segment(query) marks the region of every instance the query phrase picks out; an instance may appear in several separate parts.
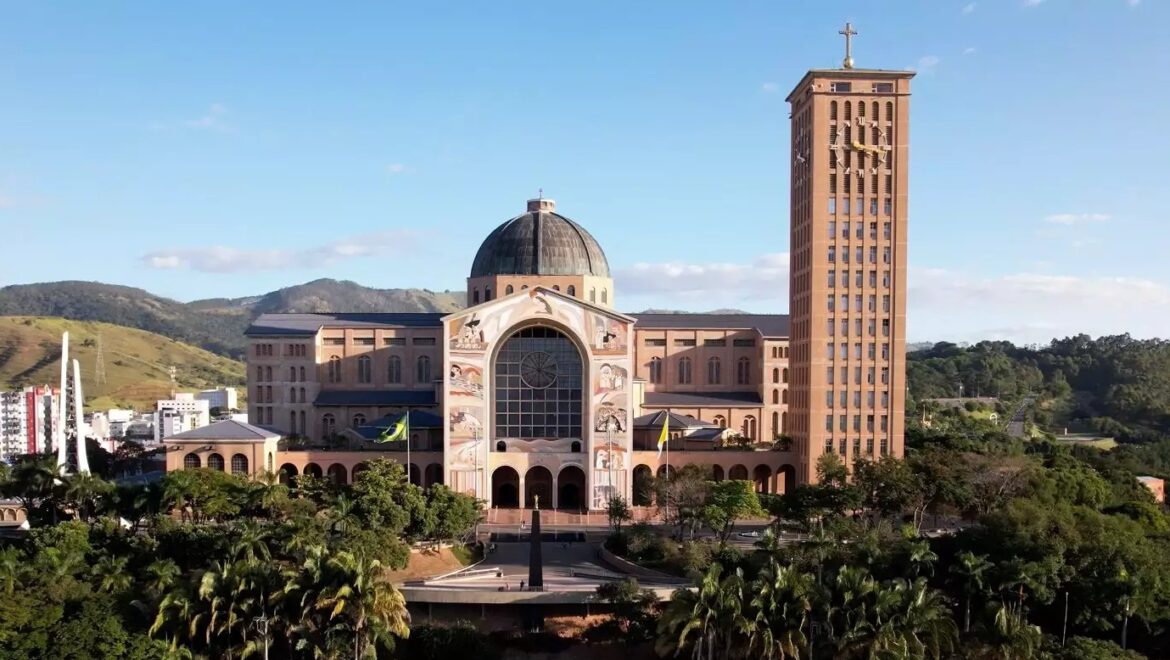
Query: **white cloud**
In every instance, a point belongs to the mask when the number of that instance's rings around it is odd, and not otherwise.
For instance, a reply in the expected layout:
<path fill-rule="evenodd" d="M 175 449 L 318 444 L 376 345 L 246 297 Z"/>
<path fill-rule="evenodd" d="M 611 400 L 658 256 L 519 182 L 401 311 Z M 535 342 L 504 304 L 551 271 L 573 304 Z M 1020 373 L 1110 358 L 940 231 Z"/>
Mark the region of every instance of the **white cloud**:
<path fill-rule="evenodd" d="M 1091 222 L 1103 222 L 1109 220 L 1111 216 L 1107 214 L 1093 213 L 1082 213 L 1078 214 L 1068 213 L 1062 213 L 1058 214 L 1050 214 L 1044 218 L 1046 223 L 1069 226 Z"/>
<path fill-rule="evenodd" d="M 1134 7 L 1138 6 L 1141 2 L 1141 0 L 1128 0 L 1128 4 L 1130 7 Z"/>
<path fill-rule="evenodd" d="M 780 89 L 778 83 L 774 82 L 765 82 L 761 84 L 761 91 L 768 94 L 778 93 Z"/>
<path fill-rule="evenodd" d="M 975 47 L 968 47 L 964 49 L 963 54 L 965 55 L 969 55 L 973 54 L 977 52 L 977 48 Z"/>
<path fill-rule="evenodd" d="M 393 163 L 387 166 L 386 170 L 388 174 L 395 175 L 408 173 L 412 170 L 408 166 L 402 163 Z"/>
<path fill-rule="evenodd" d="M 934 55 L 929 55 L 919 58 L 917 63 L 916 70 L 923 73 L 932 73 L 941 61 L 939 57 Z"/>
<path fill-rule="evenodd" d="M 760 256 L 749 262 L 738 263 L 734 262 L 691 264 L 680 262 L 650 263 L 638 263 L 629 268 L 619 269 L 615 274 L 617 290 L 630 295 L 650 294 L 692 301 L 719 299 L 726 300 L 729 294 L 740 299 L 762 300 L 767 299 L 788 299 L 788 279 L 789 253 L 772 253 Z"/>
<path fill-rule="evenodd" d="M 1084 332 L 1096 335 L 1128 332 L 1144 337 L 1164 335 L 1170 324 L 1170 286 L 1139 277 L 1096 275 L 1063 275 L 1050 272 L 1053 264 L 1033 263 L 1030 271 L 988 276 L 942 269 L 911 267 L 908 274 L 909 338 L 914 341 L 931 340 L 976 341 L 982 339 L 1006 339 L 1023 343 L 1046 342 L 1053 338 Z M 682 262 L 642 263 L 615 271 L 616 289 L 624 296 L 635 299 L 639 308 L 679 308 L 703 311 L 726 307 L 743 307 L 757 311 L 782 312 L 788 310 L 789 254 L 772 252 L 743 262 L 686 263 Z"/>
<path fill-rule="evenodd" d="M 1045 0 L 1024 0 L 1024 6 L 1037 6 L 1043 3 Z"/>
<path fill-rule="evenodd" d="M 220 103 L 212 103 L 205 114 L 198 118 L 184 121 L 182 124 L 190 128 L 204 130 L 221 130 L 225 129 L 224 119 L 228 112 L 227 107 Z"/>
<path fill-rule="evenodd" d="M 963 7 L 961 11 L 964 14 L 970 14 L 976 10 L 977 4 L 976 2 L 970 2 Z"/>
<path fill-rule="evenodd" d="M 314 268 L 332 265 L 347 259 L 376 256 L 395 253 L 414 243 L 418 236 L 415 232 L 404 230 L 393 230 L 345 238 L 319 247 L 303 249 L 242 249 L 224 246 L 214 246 L 149 252 L 140 258 L 146 266 L 156 269 L 181 269 L 212 273 L 227 273 L 251 271 Z"/>

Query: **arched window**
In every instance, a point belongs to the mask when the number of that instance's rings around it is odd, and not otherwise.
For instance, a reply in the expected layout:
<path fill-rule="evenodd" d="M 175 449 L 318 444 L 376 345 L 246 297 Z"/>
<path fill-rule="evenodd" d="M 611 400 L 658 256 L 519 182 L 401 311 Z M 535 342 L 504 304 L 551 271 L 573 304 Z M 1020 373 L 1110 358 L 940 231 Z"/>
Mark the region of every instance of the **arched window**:
<path fill-rule="evenodd" d="M 301 366 L 303 367 L 299 367 L 299 381 L 303 383 L 306 379 L 305 372 L 305 367 Z"/>
<path fill-rule="evenodd" d="M 721 378 L 721 364 L 719 358 L 713 357 L 708 360 L 708 369 L 707 380 L 709 385 L 716 385 L 720 384 Z"/>
<path fill-rule="evenodd" d="M 844 119 L 848 121 L 852 119 L 851 102 L 847 101 L 844 104 Z"/>
<path fill-rule="evenodd" d="M 786 404 L 788 403 L 788 391 L 789 390 L 785 389 L 781 391 L 781 403 Z"/>
<path fill-rule="evenodd" d="M 502 343 L 493 366 L 494 399 L 499 412 L 494 416 L 494 435 L 499 438 L 544 439 L 579 439 L 583 437 L 582 392 L 584 381 L 584 364 L 580 350 L 568 336 L 553 328 L 537 326 L 520 329 L 509 336 Z M 611 406 L 599 410 L 595 423 L 598 431 L 608 424 L 616 424 L 616 430 L 624 431 L 628 422 L 624 411 Z"/>
<path fill-rule="evenodd" d="M 371 359 L 367 356 L 364 355 L 359 357 L 357 362 L 358 372 L 358 382 L 363 384 L 372 382 L 372 372 Z"/>
<path fill-rule="evenodd" d="M 744 418 L 742 429 L 742 434 L 749 439 L 754 440 L 756 439 L 756 430 L 757 432 L 756 419 L 750 415 Z"/>
<path fill-rule="evenodd" d="M 737 369 L 737 383 L 740 385 L 746 385 L 750 383 L 751 376 L 750 361 L 747 357 L 742 357 L 738 360 Z"/>
<path fill-rule="evenodd" d="M 891 122 L 893 121 L 894 107 L 893 102 L 886 102 L 886 121 Z"/>
<path fill-rule="evenodd" d="M 590 289 L 589 300 L 592 304 L 596 302 L 596 291 L 595 287 Z"/>
<path fill-rule="evenodd" d="M 506 294 L 510 295 L 510 294 L 514 293 L 514 287 L 510 284 L 506 286 L 506 291 L 505 289 Z"/>
<path fill-rule="evenodd" d="M 294 367 L 290 367 L 289 370 L 289 381 L 295 382 L 296 380 L 296 368 Z"/>
<path fill-rule="evenodd" d="M 196 469 L 201 467 L 201 461 L 199 456 L 194 453 L 187 453 L 184 458 L 184 469 Z"/>
<path fill-rule="evenodd" d="M 838 117 L 838 101 L 832 101 L 830 105 L 830 119 L 835 121 Z"/>
<path fill-rule="evenodd" d="M 266 367 L 265 370 L 266 377 L 265 380 L 269 382 L 273 381 L 272 372 L 272 367 Z"/>
<path fill-rule="evenodd" d="M 601 303 L 606 304 L 608 301 L 607 293 L 607 289 L 603 288 L 601 294 Z"/>
<path fill-rule="evenodd" d="M 299 399 L 300 403 L 306 403 L 306 398 L 305 389 L 306 388 L 303 387 L 299 388 Z"/>
<path fill-rule="evenodd" d="M 207 465 L 209 469 L 224 471 L 225 465 L 223 457 L 217 453 L 213 453 L 208 458 Z"/>
<path fill-rule="evenodd" d="M 328 381 L 331 383 L 340 383 L 342 379 L 341 359 L 337 356 L 333 356 L 329 358 L 328 369 Z"/>
<path fill-rule="evenodd" d="M 473 293 L 473 304 L 478 304 L 480 301 L 479 290 L 474 288 Z"/>
<path fill-rule="evenodd" d="M 399 356 L 391 356 L 388 361 L 388 382 L 391 384 L 400 384 L 402 381 L 402 377 L 401 360 Z"/>
<path fill-rule="evenodd" d="M 581 449 L 581 443 L 578 441 L 572 441 L 570 448 L 571 453 L 580 453 Z"/>
<path fill-rule="evenodd" d="M 256 371 L 256 380 L 259 381 L 263 381 L 263 367 L 261 366 L 257 366 Z"/>
<path fill-rule="evenodd" d="M 872 119 L 876 121 L 876 120 L 880 119 L 879 108 L 879 104 L 876 100 L 872 104 Z"/>
<path fill-rule="evenodd" d="M 484 301 L 486 302 L 492 300 L 492 292 L 490 286 L 485 286 L 484 293 Z"/>
<path fill-rule="evenodd" d="M 526 290 L 530 287 L 526 284 L 521 286 L 521 291 Z"/>
<path fill-rule="evenodd" d="M 652 357 L 649 363 L 649 379 L 651 383 L 657 384 L 662 382 L 662 360 L 658 357 Z"/>
<path fill-rule="evenodd" d="M 781 416 L 781 424 L 780 429 L 782 433 L 787 433 L 787 427 L 788 413 L 784 411 Z"/>
<path fill-rule="evenodd" d="M 780 434 L 781 430 L 779 424 L 779 412 L 772 412 L 772 431 L 774 436 Z"/>
<path fill-rule="evenodd" d="M 788 368 L 784 368 L 783 370 L 783 374 L 782 379 L 784 383 L 788 383 L 789 381 L 789 372 Z"/>
<path fill-rule="evenodd" d="M 720 428 L 726 428 L 727 425 L 726 420 L 722 415 L 716 415 L 713 420 L 713 423 Z"/>
<path fill-rule="evenodd" d="M 561 291 L 561 289 L 559 285 L 553 285 L 553 287 L 552 287 L 554 291 Z"/>
<path fill-rule="evenodd" d="M 303 411 L 299 411 L 299 426 L 302 434 L 307 434 L 308 430 L 306 424 L 306 412 L 302 410 Z"/>
<path fill-rule="evenodd" d="M 779 390 L 773 390 L 772 395 L 772 401 L 773 405 L 778 405 L 780 402 L 780 397 Z"/>
<path fill-rule="evenodd" d="M 576 295 L 575 285 L 569 285 L 567 289 L 567 295 L 575 297 Z"/>
<path fill-rule="evenodd" d="M 290 434 L 296 435 L 297 431 L 297 423 L 296 411 L 290 411 L 289 426 Z"/>
<path fill-rule="evenodd" d="M 692 381 L 691 366 L 691 361 L 689 357 L 684 357 L 679 360 L 678 383 L 681 384 L 690 384 Z"/>
<path fill-rule="evenodd" d="M 863 118 L 866 116 L 866 104 L 863 102 L 858 102 L 858 117 Z"/>
<path fill-rule="evenodd" d="M 322 418 L 322 434 L 326 437 L 332 436 L 335 432 L 336 426 L 336 419 L 332 413 L 326 413 Z"/>
<path fill-rule="evenodd" d="M 424 355 L 419 357 L 417 363 L 417 377 L 416 382 L 424 384 L 431 382 L 431 375 L 430 358 Z"/>
<path fill-rule="evenodd" d="M 248 460 L 246 456 L 237 453 L 232 456 L 231 463 L 231 471 L 233 475 L 244 475 L 248 474 Z"/>
<path fill-rule="evenodd" d="M 289 398 L 288 403 L 297 403 L 296 387 L 290 387 L 289 394 Z"/>
<path fill-rule="evenodd" d="M 772 383 L 780 383 L 780 371 L 778 368 L 774 368 L 772 372 Z"/>
<path fill-rule="evenodd" d="M 366 425 L 366 418 L 363 413 L 358 413 L 353 416 L 352 423 L 352 428 L 357 428 Z"/>

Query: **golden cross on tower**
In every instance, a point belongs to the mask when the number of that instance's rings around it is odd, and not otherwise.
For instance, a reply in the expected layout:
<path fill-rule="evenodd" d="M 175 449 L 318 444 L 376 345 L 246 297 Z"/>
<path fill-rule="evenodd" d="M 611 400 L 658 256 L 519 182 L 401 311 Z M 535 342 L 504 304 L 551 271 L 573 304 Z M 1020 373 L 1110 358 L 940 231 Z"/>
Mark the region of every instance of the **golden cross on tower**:
<path fill-rule="evenodd" d="M 852 69 L 854 64 L 851 54 L 851 37 L 855 36 L 859 33 L 852 28 L 851 23 L 847 22 L 845 28 L 837 32 L 845 37 L 845 57 L 843 63 L 843 67 L 846 69 Z"/>

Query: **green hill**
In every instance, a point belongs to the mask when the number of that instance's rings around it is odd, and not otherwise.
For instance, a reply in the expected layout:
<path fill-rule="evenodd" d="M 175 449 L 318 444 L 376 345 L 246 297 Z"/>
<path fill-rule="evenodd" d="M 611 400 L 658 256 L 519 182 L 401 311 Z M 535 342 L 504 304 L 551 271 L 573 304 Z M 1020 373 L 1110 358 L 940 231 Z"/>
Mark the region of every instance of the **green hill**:
<path fill-rule="evenodd" d="M 463 308 L 463 292 L 435 292 L 418 289 L 375 289 L 347 281 L 321 279 L 260 295 L 234 299 L 216 298 L 184 303 L 155 295 L 141 289 L 93 282 L 69 281 L 0 287 L 0 316 L 41 316 L 111 323 L 159 334 L 233 358 L 243 358 L 245 345 L 244 330 L 261 313 L 324 312 L 451 312 Z"/>
<path fill-rule="evenodd" d="M 157 399 L 169 397 L 171 387 L 168 368 L 175 366 L 177 387 L 181 390 L 209 388 L 220 385 L 242 387 L 244 383 L 244 367 L 242 363 L 154 333 L 105 323 L 74 321 L 57 318 L 6 316 L 0 318 L 0 386 L 7 388 L 41 384 L 56 385 L 59 381 L 61 332 L 70 332 L 71 357 L 80 361 L 87 408 L 106 408 L 116 406 L 129 406 L 141 409 L 151 408 Z M 104 384 L 94 382 L 99 333 L 101 338 L 106 376 Z"/>

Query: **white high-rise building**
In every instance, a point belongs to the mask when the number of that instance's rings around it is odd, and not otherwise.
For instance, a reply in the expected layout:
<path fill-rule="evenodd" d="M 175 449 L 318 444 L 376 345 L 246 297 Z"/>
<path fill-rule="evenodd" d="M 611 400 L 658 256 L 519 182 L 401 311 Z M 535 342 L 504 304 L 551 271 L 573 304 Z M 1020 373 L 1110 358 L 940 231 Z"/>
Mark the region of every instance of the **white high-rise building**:
<path fill-rule="evenodd" d="M 209 404 L 210 408 L 219 408 L 222 414 L 227 414 L 232 410 L 238 409 L 238 396 L 236 388 L 232 387 L 222 387 L 215 389 L 203 390 L 196 394 L 195 398 L 201 400 L 206 400 Z"/>
<path fill-rule="evenodd" d="M 180 393 L 175 395 L 175 399 L 161 400 L 157 402 L 154 424 L 154 438 L 155 442 L 172 435 L 205 426 L 210 423 L 210 401 L 196 397 L 193 393 Z"/>

